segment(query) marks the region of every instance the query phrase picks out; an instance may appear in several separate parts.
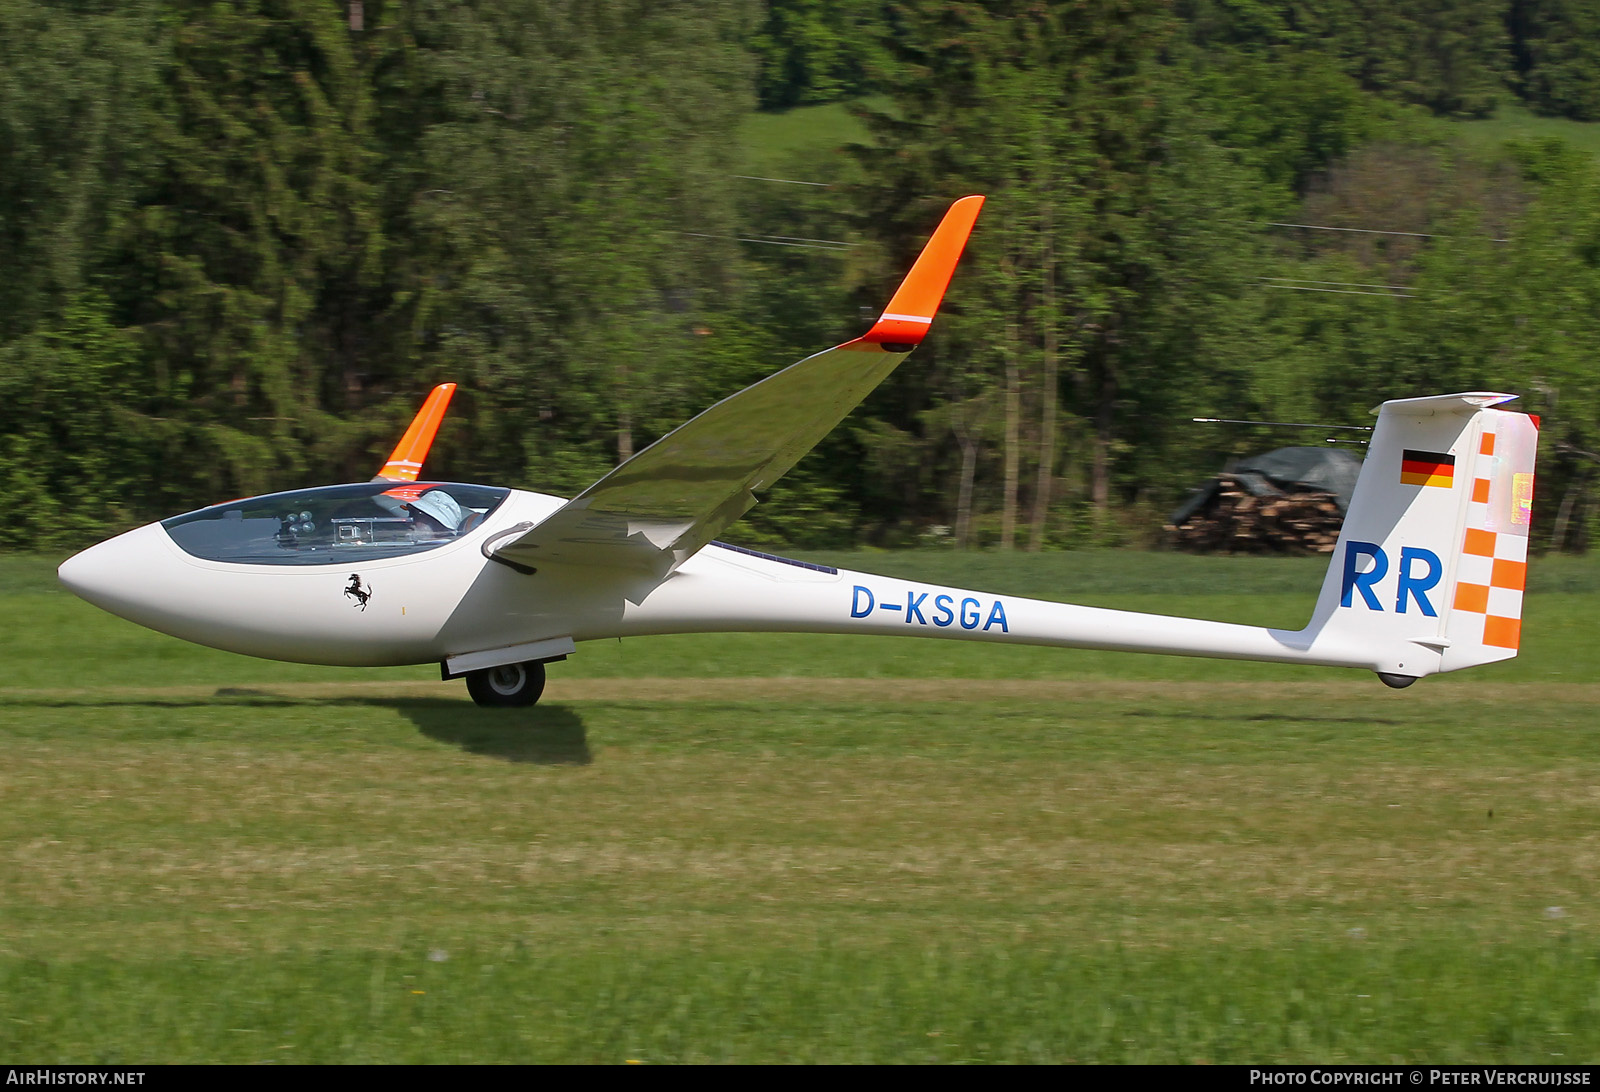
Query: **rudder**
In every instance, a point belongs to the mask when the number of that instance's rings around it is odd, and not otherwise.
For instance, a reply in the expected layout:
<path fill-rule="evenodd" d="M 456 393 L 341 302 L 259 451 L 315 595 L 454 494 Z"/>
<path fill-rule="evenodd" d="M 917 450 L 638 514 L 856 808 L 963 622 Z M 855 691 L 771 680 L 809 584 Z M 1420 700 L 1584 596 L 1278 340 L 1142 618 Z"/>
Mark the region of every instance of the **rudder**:
<path fill-rule="evenodd" d="M 1464 527 L 1451 598 L 1452 609 L 1446 631 L 1450 643 L 1444 651 L 1442 670 L 1449 671 L 1515 657 L 1519 648 L 1539 420 L 1526 414 L 1487 408 L 1478 415 L 1480 427 L 1472 463 L 1473 474 L 1463 487 L 1468 490 Z"/>

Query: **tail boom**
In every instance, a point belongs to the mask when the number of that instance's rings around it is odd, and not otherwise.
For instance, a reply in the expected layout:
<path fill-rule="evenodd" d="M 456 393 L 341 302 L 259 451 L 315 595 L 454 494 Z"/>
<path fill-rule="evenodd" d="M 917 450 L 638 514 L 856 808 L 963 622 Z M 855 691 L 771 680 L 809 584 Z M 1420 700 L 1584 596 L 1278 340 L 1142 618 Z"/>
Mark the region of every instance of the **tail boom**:
<path fill-rule="evenodd" d="M 1401 667 L 1361 642 L 1288 630 L 1074 605 L 921 583 L 843 570 L 832 572 L 782 571 L 783 563 L 736 557 L 714 546 L 705 550 L 637 604 L 630 603 L 622 618 L 604 633 L 580 634 L 579 638 L 695 632 L 786 632 L 904 636 L 1362 668 L 1389 672 Z"/>

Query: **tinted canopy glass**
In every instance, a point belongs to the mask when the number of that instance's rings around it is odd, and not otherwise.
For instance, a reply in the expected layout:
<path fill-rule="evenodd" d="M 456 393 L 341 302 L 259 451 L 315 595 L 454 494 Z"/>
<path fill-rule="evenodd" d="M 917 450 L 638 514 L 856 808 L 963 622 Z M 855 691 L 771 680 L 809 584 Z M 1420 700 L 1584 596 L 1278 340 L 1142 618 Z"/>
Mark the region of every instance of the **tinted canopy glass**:
<path fill-rule="evenodd" d="M 507 497 L 509 489 L 453 483 L 413 483 L 374 482 L 277 493 L 213 506 L 163 521 L 162 526 L 183 550 L 202 559 L 237 563 L 291 565 L 346 564 L 412 554 L 444 545 L 471 531 Z"/>

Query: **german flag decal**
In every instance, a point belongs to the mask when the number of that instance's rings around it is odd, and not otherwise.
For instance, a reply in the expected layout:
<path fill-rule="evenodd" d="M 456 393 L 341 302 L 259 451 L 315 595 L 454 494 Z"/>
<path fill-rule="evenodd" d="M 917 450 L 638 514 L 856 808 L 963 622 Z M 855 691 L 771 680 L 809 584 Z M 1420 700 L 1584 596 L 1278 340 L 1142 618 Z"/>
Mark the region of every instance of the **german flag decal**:
<path fill-rule="evenodd" d="M 1430 486 L 1449 488 L 1453 485 L 1455 458 L 1450 454 L 1407 449 L 1403 451 L 1400 479 L 1403 485 Z"/>

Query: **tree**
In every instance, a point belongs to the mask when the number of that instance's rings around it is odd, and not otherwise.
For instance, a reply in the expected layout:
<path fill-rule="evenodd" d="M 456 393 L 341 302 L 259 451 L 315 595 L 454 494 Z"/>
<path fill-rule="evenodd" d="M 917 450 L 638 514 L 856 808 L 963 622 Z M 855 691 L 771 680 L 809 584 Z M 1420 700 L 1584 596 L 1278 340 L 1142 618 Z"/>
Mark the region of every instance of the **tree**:
<path fill-rule="evenodd" d="M 370 366 L 363 326 L 373 312 L 367 296 L 377 282 L 382 245 L 369 176 L 370 100 L 340 7 L 315 0 L 262 0 L 249 6 L 177 3 L 172 62 L 167 78 L 169 105 L 155 128 L 161 175 L 137 211 L 132 311 L 156 368 L 147 402 L 153 414 L 170 420 L 163 459 L 194 477 L 171 476 L 163 500 L 186 504 L 228 493 L 255 492 L 321 471 L 347 453 L 348 425 L 329 410 L 344 407 Z"/>
<path fill-rule="evenodd" d="M 736 291 L 729 177 L 735 127 L 749 107 L 750 69 L 741 45 L 748 11 L 742 3 L 663 7 L 620 0 L 586 4 L 522 0 L 410 16 L 409 33 L 426 46 L 433 121 L 421 131 L 409 219 L 422 240 L 416 313 L 427 368 L 462 379 L 471 390 L 472 451 L 459 453 L 465 470 L 556 492 L 578 490 L 701 404 L 702 359 L 720 322 L 708 321 Z"/>
<path fill-rule="evenodd" d="M 1600 120 L 1600 9 L 1582 0 L 1512 0 L 1508 17 L 1517 79 L 1523 96 L 1538 112 L 1565 116 L 1580 120 Z"/>
<path fill-rule="evenodd" d="M 134 203 L 154 164 L 150 123 L 159 110 L 159 81 L 166 47 L 157 3 L 44 5 L 30 0 L 0 0 L 0 264 L 7 272 L 0 280 L 0 343 L 22 335 L 73 305 L 116 253 Z"/>
<path fill-rule="evenodd" d="M 1174 415 L 1216 386 L 1230 382 L 1231 301 L 1239 295 L 1255 236 L 1243 223 L 1267 200 L 1250 172 L 1207 138 L 1205 105 L 1191 100 L 1171 59 L 1175 28 L 1158 3 L 1106 2 L 1072 6 L 932 4 L 905 7 L 900 66 L 885 86 L 895 105 L 873 117 L 880 148 L 867 151 L 866 214 L 886 240 L 913 239 L 903 209 L 925 212 L 913 193 L 976 191 L 992 195 L 963 270 L 958 318 L 935 331 L 939 377 L 923 387 L 915 377 L 899 379 L 903 424 L 959 419 L 926 412 L 930 391 L 951 390 L 954 403 L 1000 407 L 999 543 L 1008 548 L 1018 540 L 1023 509 L 1030 511 L 1029 546 L 1045 544 L 1063 445 L 1068 458 L 1069 501 L 1088 501 L 1100 526 L 1108 526 L 1113 505 L 1170 476 Z M 1025 507 L 1023 477 L 1031 469 L 1033 504 Z M 978 460 L 963 454 L 963 476 Z"/>
<path fill-rule="evenodd" d="M 1451 116 L 1483 116 L 1492 111 L 1511 67 L 1505 0 L 1391 0 L 1376 5 L 1349 0 L 1269 0 L 1266 4 L 1233 0 L 1185 0 L 1177 6 L 1193 41 L 1205 51 L 1237 52 L 1295 65 L 1315 55 L 1330 59 L 1365 90 Z"/>
<path fill-rule="evenodd" d="M 797 105 L 821 103 L 860 96 L 872 88 L 872 73 L 881 51 L 879 40 L 890 17 L 884 0 L 768 0 L 765 16 L 749 41 L 758 63 L 758 97 L 762 109 L 781 109 Z"/>
<path fill-rule="evenodd" d="M 9 516 L 0 527 L 0 545 L 13 549 L 34 550 L 74 547 L 104 531 L 107 523 L 124 526 L 135 521 L 147 492 L 151 468 L 149 428 L 128 409 L 141 401 L 136 385 L 141 372 L 137 339 L 113 323 L 106 297 L 89 290 L 26 335 L 0 346 L 0 500 Z"/>

